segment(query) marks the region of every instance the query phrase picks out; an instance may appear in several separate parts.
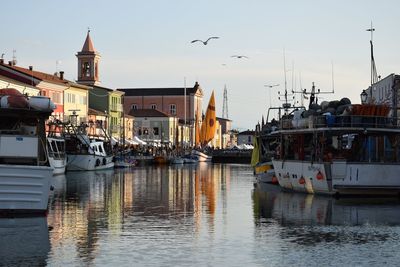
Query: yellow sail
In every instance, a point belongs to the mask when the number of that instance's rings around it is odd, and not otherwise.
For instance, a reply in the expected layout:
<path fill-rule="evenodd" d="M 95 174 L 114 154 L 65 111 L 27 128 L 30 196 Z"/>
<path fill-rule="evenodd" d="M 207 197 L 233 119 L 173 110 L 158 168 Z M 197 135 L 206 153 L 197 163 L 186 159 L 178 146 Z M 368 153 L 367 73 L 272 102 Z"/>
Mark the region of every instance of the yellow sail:
<path fill-rule="evenodd" d="M 255 135 L 254 139 L 254 143 L 253 145 L 254 147 L 252 153 L 251 162 L 251 166 L 255 167 L 260 160 L 260 148 L 258 140 L 258 139 Z"/>
<path fill-rule="evenodd" d="M 202 123 L 200 137 L 200 141 L 203 146 L 205 145 L 213 139 L 215 134 L 216 128 L 216 119 L 215 104 L 214 91 L 213 91 L 209 101 L 208 106 L 206 112 L 205 118 Z"/>

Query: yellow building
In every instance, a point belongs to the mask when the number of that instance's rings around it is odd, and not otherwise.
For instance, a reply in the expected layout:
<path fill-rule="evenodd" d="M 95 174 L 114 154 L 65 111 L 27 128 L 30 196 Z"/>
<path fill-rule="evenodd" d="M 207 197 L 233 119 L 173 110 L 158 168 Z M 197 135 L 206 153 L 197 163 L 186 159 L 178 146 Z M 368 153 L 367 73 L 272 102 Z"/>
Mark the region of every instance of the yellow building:
<path fill-rule="evenodd" d="M 92 88 L 87 86 L 75 83 L 68 81 L 68 88 L 64 90 L 64 120 L 68 120 L 70 115 L 74 113 L 79 116 L 76 118 L 78 119 L 77 123 L 86 122 L 88 121 L 88 91 Z"/>

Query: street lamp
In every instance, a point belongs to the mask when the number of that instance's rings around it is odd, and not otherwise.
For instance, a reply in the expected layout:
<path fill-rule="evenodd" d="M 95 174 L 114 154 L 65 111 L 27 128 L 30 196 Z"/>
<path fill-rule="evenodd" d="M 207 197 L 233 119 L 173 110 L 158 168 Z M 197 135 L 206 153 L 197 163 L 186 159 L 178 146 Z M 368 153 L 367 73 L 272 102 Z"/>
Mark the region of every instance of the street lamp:
<path fill-rule="evenodd" d="M 368 96 L 368 92 L 367 94 L 366 90 L 363 90 L 361 94 L 360 95 L 361 99 L 361 103 L 364 104 L 366 104 Z"/>

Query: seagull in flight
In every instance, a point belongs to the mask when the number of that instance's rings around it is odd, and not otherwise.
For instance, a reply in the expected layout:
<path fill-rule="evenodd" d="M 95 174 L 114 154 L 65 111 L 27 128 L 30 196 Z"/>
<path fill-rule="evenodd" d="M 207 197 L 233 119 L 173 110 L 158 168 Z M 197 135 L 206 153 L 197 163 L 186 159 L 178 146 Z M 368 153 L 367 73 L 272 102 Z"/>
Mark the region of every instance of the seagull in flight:
<path fill-rule="evenodd" d="M 230 57 L 235 57 L 239 59 L 241 58 L 245 58 L 248 59 L 248 57 L 243 55 L 233 55 Z"/>
<path fill-rule="evenodd" d="M 219 39 L 219 37 L 210 37 L 205 41 L 199 40 L 195 40 L 191 41 L 191 43 L 200 42 L 201 42 L 205 45 L 207 45 L 208 42 L 212 39 Z"/>

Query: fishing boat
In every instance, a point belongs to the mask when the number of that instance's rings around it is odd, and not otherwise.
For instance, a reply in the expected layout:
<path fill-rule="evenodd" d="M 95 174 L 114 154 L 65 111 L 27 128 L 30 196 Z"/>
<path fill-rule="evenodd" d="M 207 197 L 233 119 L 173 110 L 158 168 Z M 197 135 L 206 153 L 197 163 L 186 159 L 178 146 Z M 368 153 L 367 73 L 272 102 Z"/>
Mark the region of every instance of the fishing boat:
<path fill-rule="evenodd" d="M 76 125 L 70 124 L 65 127 L 64 135 L 66 143 L 67 163 L 67 171 L 86 171 L 108 169 L 114 167 L 114 157 L 112 150 L 110 138 L 108 138 L 106 134 L 102 137 L 93 137 L 88 135 L 86 129 L 86 124 Z M 75 119 L 70 121 L 76 121 Z"/>
<path fill-rule="evenodd" d="M 60 136 L 61 137 L 47 137 L 47 149 L 48 157 L 50 165 L 53 169 L 53 173 L 54 175 L 61 174 L 65 173 L 67 162 L 67 157 L 65 151 L 65 140 L 64 138 Z"/>
<path fill-rule="evenodd" d="M 51 114 L 52 110 L 45 110 L 35 109 L 29 106 L 27 97 L 15 89 L 0 89 L 0 96 L 1 105 L 0 114 L 0 211 L 6 213 L 45 213 L 47 209 L 49 194 L 51 187 L 51 179 L 53 175 L 53 170 L 50 166 L 46 151 L 45 122 Z"/>
<path fill-rule="evenodd" d="M 47 145 L 46 147 L 49 161 L 50 165 L 53 169 L 53 174 L 56 175 L 65 173 L 67 162 L 67 157 L 65 147 L 65 140 L 63 136 L 63 125 L 59 120 L 55 120 L 48 123 Z"/>
<path fill-rule="evenodd" d="M 352 105 L 348 99 L 344 98 L 339 101 L 332 101 L 327 104 L 318 105 L 312 92 L 310 99 L 309 110 L 295 109 L 290 114 L 286 108 L 282 117 L 280 115 L 278 127 L 263 137 L 266 141 L 277 143 L 272 160 L 274 170 L 280 186 L 285 189 L 313 194 L 359 195 L 396 195 L 400 193 L 400 179 L 398 175 L 400 171 L 400 155 L 399 151 L 400 139 L 400 124 L 397 118 L 389 116 L 389 107 L 385 105 L 362 104 Z"/>
<path fill-rule="evenodd" d="M 202 123 L 201 128 L 199 133 L 196 133 L 196 139 L 199 134 L 199 143 L 200 147 L 191 151 L 192 155 L 197 157 L 199 162 L 212 162 L 212 156 L 209 151 L 207 151 L 206 147 L 210 141 L 214 138 L 216 129 L 216 117 L 215 102 L 214 91 L 213 91 L 210 98 L 207 108 L 205 117 Z M 198 126 L 196 121 L 196 129 L 198 132 Z"/>

